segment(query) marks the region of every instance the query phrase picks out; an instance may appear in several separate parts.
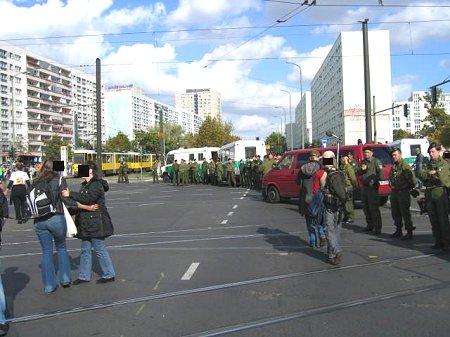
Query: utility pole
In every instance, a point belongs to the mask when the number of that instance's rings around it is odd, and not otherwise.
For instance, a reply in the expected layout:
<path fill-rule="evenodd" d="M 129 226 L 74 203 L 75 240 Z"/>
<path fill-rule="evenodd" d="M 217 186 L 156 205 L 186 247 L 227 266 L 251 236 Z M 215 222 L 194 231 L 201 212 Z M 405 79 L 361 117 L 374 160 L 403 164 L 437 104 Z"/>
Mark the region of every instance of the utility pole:
<path fill-rule="evenodd" d="M 97 160 L 96 160 L 100 175 L 102 175 L 102 139 L 101 135 L 102 135 L 101 121 L 102 113 L 101 115 L 102 110 L 101 101 L 102 98 L 101 93 L 101 61 L 98 57 L 96 60 L 96 115 L 97 125 L 96 123 L 97 139 L 96 149 L 97 155 Z"/>
<path fill-rule="evenodd" d="M 15 75 L 13 75 L 12 80 L 12 86 L 11 84 L 12 91 L 11 100 L 12 120 L 12 144 L 11 153 L 12 157 L 11 160 L 11 164 L 14 160 L 15 156 L 15 142 L 16 138 L 15 129 Z"/>
<path fill-rule="evenodd" d="M 159 132 L 160 152 L 160 161 L 161 165 L 165 165 L 165 159 L 164 161 L 165 155 L 165 140 L 164 127 L 163 110 L 161 106 L 159 106 Z"/>
<path fill-rule="evenodd" d="M 366 143 L 372 143 L 372 125 L 371 102 L 370 77 L 369 51 L 368 30 L 368 19 L 366 19 L 360 23 L 362 23 L 363 41 L 363 50 L 364 72 L 364 78 L 365 100 L 365 108 L 366 130 Z"/>
<path fill-rule="evenodd" d="M 375 113 L 373 115 L 373 129 L 374 139 L 374 143 L 377 143 L 377 136 L 376 121 L 376 117 L 377 117 Z M 373 112 L 376 112 L 376 107 L 375 96 L 373 96 Z"/>

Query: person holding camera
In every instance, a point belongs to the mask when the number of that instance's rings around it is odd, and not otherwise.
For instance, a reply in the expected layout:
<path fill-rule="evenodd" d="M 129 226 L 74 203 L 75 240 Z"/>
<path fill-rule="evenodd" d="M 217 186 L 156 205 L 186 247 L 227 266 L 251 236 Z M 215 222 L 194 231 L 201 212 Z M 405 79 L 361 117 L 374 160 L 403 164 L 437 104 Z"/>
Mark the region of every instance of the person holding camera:
<path fill-rule="evenodd" d="M 361 164 L 356 168 L 356 173 L 362 177 L 362 181 L 361 196 L 363 204 L 363 209 L 367 224 L 363 231 L 366 232 L 374 232 L 375 236 L 381 234 L 382 223 L 381 214 L 379 208 L 380 205 L 378 189 L 379 185 L 379 181 L 383 179 L 383 166 L 379 159 L 375 158 L 373 155 L 373 149 L 367 146 L 364 150 L 364 159 Z"/>
<path fill-rule="evenodd" d="M 404 240 L 411 240 L 413 237 L 413 230 L 416 228 L 413 226 L 410 209 L 411 203 L 411 198 L 410 191 L 415 188 L 416 182 L 415 176 L 410 166 L 403 159 L 401 150 L 398 148 L 394 148 L 391 153 L 394 163 L 389 176 L 389 181 L 391 188 L 390 202 L 391 204 L 391 213 L 396 230 L 391 236 L 395 238 L 401 238 Z M 403 230 L 402 232 L 403 223 L 404 223 L 407 233 L 403 238 Z"/>
<path fill-rule="evenodd" d="M 450 244 L 450 231 L 449 214 L 448 191 L 450 187 L 450 172 L 449 163 L 441 157 L 441 153 L 442 149 L 441 145 L 435 143 L 431 143 L 428 149 L 430 160 L 424 166 L 420 173 L 420 177 L 426 189 L 425 194 L 426 205 L 435 241 L 434 249 L 442 249 L 448 251 Z"/>

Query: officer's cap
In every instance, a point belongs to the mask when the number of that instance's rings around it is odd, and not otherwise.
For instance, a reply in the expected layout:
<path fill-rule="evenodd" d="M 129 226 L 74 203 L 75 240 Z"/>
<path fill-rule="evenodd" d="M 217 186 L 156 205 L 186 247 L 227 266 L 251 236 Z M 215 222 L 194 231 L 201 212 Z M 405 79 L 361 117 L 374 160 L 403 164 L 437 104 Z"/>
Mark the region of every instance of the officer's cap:
<path fill-rule="evenodd" d="M 400 153 L 402 153 L 400 148 L 398 147 L 393 147 L 390 152 L 392 156 L 392 154 L 397 151 Z"/>
<path fill-rule="evenodd" d="M 369 147 L 364 148 L 364 152 L 367 151 L 373 152 L 373 148 L 371 146 L 367 146 Z"/>

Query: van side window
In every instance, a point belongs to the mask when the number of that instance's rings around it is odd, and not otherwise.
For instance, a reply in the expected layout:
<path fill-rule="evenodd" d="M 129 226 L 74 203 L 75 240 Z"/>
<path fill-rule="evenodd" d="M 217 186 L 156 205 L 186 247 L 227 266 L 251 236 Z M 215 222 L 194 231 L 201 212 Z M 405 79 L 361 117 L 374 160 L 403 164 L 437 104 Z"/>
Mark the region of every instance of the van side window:
<path fill-rule="evenodd" d="M 297 155 L 297 167 L 295 168 L 300 168 L 301 166 L 309 161 L 309 152 L 304 152 L 306 153 L 301 153 Z"/>
<path fill-rule="evenodd" d="M 195 156 L 194 154 L 189 154 L 189 160 L 192 161 L 194 160 Z"/>
<path fill-rule="evenodd" d="M 289 169 L 291 165 L 293 157 L 292 155 L 287 155 L 289 156 L 285 156 L 278 164 L 279 169 Z"/>

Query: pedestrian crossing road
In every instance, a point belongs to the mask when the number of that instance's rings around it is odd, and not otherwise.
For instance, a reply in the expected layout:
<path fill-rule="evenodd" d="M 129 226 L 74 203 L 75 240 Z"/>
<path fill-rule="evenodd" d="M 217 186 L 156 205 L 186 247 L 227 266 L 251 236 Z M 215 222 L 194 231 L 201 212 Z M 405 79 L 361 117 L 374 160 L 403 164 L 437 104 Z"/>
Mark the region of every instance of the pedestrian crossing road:
<path fill-rule="evenodd" d="M 3 233 L 2 274 L 11 326 L 9 336 L 223 336 L 448 336 L 450 304 L 450 255 L 431 250 L 433 241 L 427 216 L 414 212 L 413 221 L 417 228 L 415 241 L 406 242 L 390 238 L 393 229 L 389 207 L 382 208 L 383 235 L 377 237 L 360 232 L 364 224 L 361 210 L 357 210 L 357 222 L 342 229 L 343 263 L 338 267 L 327 265 L 325 251 L 308 248 L 305 222 L 298 213 L 296 203 L 266 204 L 258 192 L 249 189 L 196 185 L 181 187 L 141 182 L 127 185 L 112 183 L 107 196 L 107 203 L 115 228 L 115 235 L 107 240 L 117 275 L 114 283 L 100 285 L 93 281 L 44 295 L 41 288 L 40 269 L 41 250 L 30 221 L 20 226 L 9 219 Z M 74 238 L 68 241 L 73 280 L 77 277 L 80 242 Z"/>

